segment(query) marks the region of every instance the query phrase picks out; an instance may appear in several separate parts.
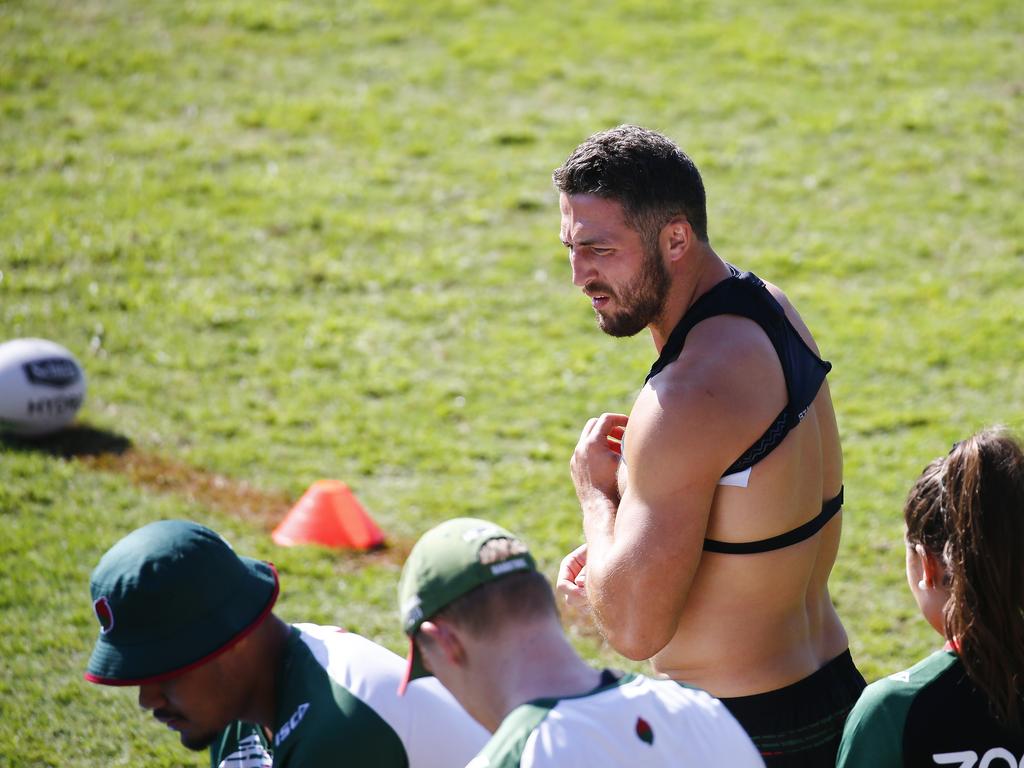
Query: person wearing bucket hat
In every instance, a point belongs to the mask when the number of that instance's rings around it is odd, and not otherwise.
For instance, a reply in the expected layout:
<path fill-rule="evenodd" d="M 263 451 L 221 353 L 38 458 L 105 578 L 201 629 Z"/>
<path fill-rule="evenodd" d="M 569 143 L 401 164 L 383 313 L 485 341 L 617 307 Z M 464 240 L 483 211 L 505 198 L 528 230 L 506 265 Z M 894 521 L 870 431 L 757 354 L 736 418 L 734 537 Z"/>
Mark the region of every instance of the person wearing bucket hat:
<path fill-rule="evenodd" d="M 403 568 L 399 588 L 400 619 L 411 644 L 400 692 L 412 691 L 411 681 L 435 675 L 493 736 L 468 768 L 513 768 L 628 766 L 640 768 L 685 765 L 710 765 L 748 768 L 765 766 L 748 736 L 724 706 L 708 694 L 672 681 L 592 668 L 578 656 L 563 633 L 552 590 L 525 544 L 507 530 L 485 520 L 457 517 L 430 530 L 415 544 Z"/>
<path fill-rule="evenodd" d="M 91 602 L 100 627 L 85 675 L 86 680 L 103 685 L 139 687 L 138 704 L 179 735 L 182 745 L 192 750 L 210 749 L 211 766 L 319 766 L 343 759 L 362 766 L 443 768 L 467 763 L 488 737 L 440 684 L 417 684 L 408 703 L 394 693 L 404 668 L 399 656 L 360 636 L 334 627 L 303 623 L 289 625 L 272 613 L 279 593 L 278 573 L 272 564 L 237 555 L 219 533 L 193 522 L 169 519 L 144 526 L 125 536 L 104 554 L 91 575 Z"/>

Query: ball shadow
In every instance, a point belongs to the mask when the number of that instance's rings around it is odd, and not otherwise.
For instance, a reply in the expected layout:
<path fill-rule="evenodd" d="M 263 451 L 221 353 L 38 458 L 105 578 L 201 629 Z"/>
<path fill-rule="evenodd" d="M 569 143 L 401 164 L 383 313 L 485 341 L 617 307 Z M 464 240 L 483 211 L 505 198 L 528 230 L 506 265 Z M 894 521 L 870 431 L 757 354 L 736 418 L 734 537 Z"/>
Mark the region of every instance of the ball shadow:
<path fill-rule="evenodd" d="M 131 439 L 117 433 L 92 427 L 85 424 L 77 424 L 43 436 L 31 437 L 0 433 L 0 447 L 16 451 L 41 453 L 61 458 L 71 458 L 114 454 L 119 456 L 132 448 Z"/>

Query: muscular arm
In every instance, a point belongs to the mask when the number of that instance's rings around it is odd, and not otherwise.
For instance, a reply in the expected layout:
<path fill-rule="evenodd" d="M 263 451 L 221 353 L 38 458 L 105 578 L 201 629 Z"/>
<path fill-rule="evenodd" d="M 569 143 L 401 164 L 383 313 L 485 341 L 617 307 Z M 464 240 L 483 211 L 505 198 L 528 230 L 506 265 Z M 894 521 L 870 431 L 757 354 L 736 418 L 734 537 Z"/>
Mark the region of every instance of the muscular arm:
<path fill-rule="evenodd" d="M 744 449 L 751 427 L 740 423 L 749 415 L 741 403 L 750 401 L 750 371 L 740 372 L 717 352 L 691 362 L 682 358 L 641 392 L 630 416 L 626 445 L 626 480 L 621 499 L 610 470 L 617 464 L 604 436 L 624 417 L 605 416 L 588 424 L 573 457 L 573 476 L 583 512 L 587 549 L 587 596 L 601 629 L 614 649 L 631 658 L 648 658 L 667 644 L 675 632 L 700 558 L 716 486 L 722 472 Z"/>
<path fill-rule="evenodd" d="M 718 480 L 722 472 L 775 416 L 780 405 L 763 383 L 771 374 L 762 367 L 778 363 L 755 348 L 746 357 L 742 332 L 725 354 L 721 344 L 705 346 L 696 338 L 687 344 L 693 351 L 665 370 L 642 391 L 631 413 L 625 447 L 626 481 L 620 497 L 618 485 L 609 480 L 618 462 L 605 437 L 624 418 L 608 414 L 587 424 L 573 458 L 573 476 L 581 506 L 587 546 L 586 591 L 590 606 L 609 643 L 623 656 L 646 660 L 662 649 L 675 633 L 702 555 L 703 541 Z"/>

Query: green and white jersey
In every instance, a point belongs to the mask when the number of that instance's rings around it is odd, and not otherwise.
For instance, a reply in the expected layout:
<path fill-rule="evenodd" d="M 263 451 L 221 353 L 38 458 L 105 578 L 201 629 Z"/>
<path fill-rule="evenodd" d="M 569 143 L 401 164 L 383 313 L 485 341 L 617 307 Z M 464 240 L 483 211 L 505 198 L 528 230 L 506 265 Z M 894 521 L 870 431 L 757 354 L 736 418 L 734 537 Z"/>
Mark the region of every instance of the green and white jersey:
<path fill-rule="evenodd" d="M 629 673 L 582 696 L 537 700 L 517 707 L 506 717 L 481 753 L 466 768 L 599 768 L 603 766 L 628 766 L 632 768 L 654 768 L 684 766 L 719 766 L 731 768 L 764 768 L 764 763 L 749 738 L 723 704 L 705 692 L 668 680 L 657 680 Z"/>
<path fill-rule="evenodd" d="M 228 726 L 222 733 L 219 740 L 210 747 L 211 768 L 273 768 L 273 759 L 262 729 L 258 725 L 240 721 L 236 721 Z"/>
<path fill-rule="evenodd" d="M 990 714 L 988 699 L 969 681 L 955 652 L 944 650 L 933 654 L 909 669 L 873 683 L 866 688 L 847 719 L 837 760 L 837 768 L 920 768 L 944 765 L 956 768 L 1003 768 L 1024 766 L 1024 734 L 1011 732 L 998 724 Z"/>
<path fill-rule="evenodd" d="M 282 664 L 282 685 L 278 695 L 272 741 L 268 742 L 260 728 L 244 723 L 233 723 L 211 749 L 211 765 L 215 768 L 317 768 L 330 765 L 349 765 L 370 768 L 448 768 L 465 765 L 487 741 L 488 734 L 433 677 L 412 682 L 403 697 L 396 694 L 405 670 L 406 660 L 360 636 L 335 628 L 301 623 L 293 626 Z"/>

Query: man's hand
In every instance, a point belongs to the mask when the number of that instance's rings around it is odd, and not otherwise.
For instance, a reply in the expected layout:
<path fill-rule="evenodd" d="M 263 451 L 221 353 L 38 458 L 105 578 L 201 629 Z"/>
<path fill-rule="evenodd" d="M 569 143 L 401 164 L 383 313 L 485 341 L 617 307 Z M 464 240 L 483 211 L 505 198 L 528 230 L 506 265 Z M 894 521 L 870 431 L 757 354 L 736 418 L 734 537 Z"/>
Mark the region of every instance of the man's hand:
<path fill-rule="evenodd" d="M 606 413 L 599 417 L 590 419 L 583 429 L 570 462 L 570 469 L 577 495 L 585 511 L 588 499 L 596 493 L 618 506 L 619 496 L 617 474 L 621 459 L 620 450 L 621 442 L 628 419 L 624 414 Z"/>
<path fill-rule="evenodd" d="M 563 558 L 558 573 L 556 584 L 556 589 L 563 597 L 569 607 L 584 611 L 589 608 L 586 590 L 586 576 L 585 572 L 587 556 L 587 545 L 584 543 Z"/>

